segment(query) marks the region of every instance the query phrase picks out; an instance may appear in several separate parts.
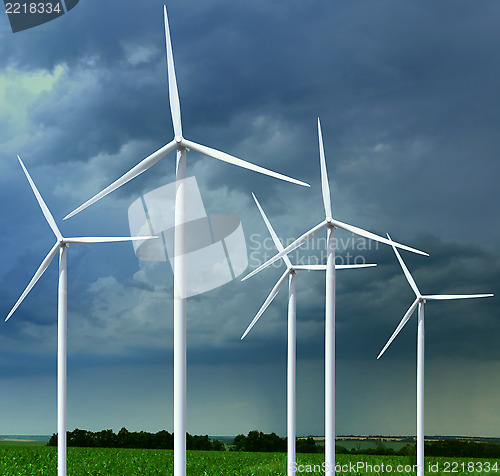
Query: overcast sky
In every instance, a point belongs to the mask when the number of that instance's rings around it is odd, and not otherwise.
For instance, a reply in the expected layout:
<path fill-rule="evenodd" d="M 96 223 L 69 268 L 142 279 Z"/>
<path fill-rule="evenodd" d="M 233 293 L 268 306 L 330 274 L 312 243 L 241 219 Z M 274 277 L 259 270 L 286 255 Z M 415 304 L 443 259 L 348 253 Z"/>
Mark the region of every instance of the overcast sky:
<path fill-rule="evenodd" d="M 498 190 L 500 139 L 500 39 L 498 2 L 415 2 L 352 0 L 269 1 L 173 0 L 168 7 L 185 137 L 312 184 L 309 189 L 270 178 L 189 152 L 188 175 L 196 177 L 207 213 L 237 215 L 246 236 L 249 271 L 275 252 L 250 192 L 255 192 L 280 238 L 290 241 L 323 219 L 316 120 L 321 117 L 334 217 L 428 252 L 429 258 L 401 252 L 422 293 L 500 293 Z M 20 154 L 65 236 L 129 235 L 127 208 L 142 195 L 175 180 L 174 152 L 145 173 L 70 220 L 61 218 L 174 137 L 169 107 L 161 0 L 143 2 L 82 0 L 70 13 L 37 28 L 13 34 L 6 15 L 0 16 L 0 180 L 1 231 L 0 308 L 5 317 L 55 241 L 15 156 Z M 138 261 L 130 243 L 70 246 L 68 254 L 68 428 L 173 431 L 173 278 L 169 264 Z M 286 434 L 286 286 L 243 342 L 240 337 L 284 269 L 281 264 L 242 283 L 239 279 L 188 300 L 188 432 L 197 434 L 232 435 L 253 430 Z M 337 434 L 415 434 L 416 316 L 412 318 L 381 360 L 375 358 L 415 298 L 390 247 L 366 243 L 345 232 L 337 232 L 347 252 L 379 267 L 337 273 Z M 500 389 L 499 306 L 496 298 L 458 302 L 431 302 L 426 307 L 426 434 L 500 436 Z M 13 316 L 0 327 L 0 434 L 50 434 L 56 431 L 57 266 L 55 261 Z M 304 273 L 297 277 L 297 431 L 299 435 L 324 434 L 324 274 Z M 291 253 L 295 260 L 321 255 L 317 249 Z"/>

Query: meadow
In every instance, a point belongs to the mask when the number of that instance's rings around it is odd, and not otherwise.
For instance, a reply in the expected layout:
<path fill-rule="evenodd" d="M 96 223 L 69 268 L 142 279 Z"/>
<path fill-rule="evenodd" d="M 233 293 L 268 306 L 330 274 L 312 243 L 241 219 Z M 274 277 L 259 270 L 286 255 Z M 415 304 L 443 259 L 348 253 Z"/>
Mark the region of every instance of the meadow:
<path fill-rule="evenodd" d="M 68 476 L 115 476 L 155 475 L 168 476 L 173 475 L 173 450 L 113 449 L 109 448 L 68 448 Z M 286 475 L 286 453 L 248 453 L 236 452 L 188 451 L 187 464 L 187 474 L 194 476 L 274 476 Z M 0 475 L 5 476 L 38 475 L 55 476 L 57 472 L 57 448 L 51 447 L 10 444 L 3 443 L 0 447 Z M 337 475 L 388 475 L 410 475 L 416 473 L 405 470 L 405 466 L 413 464 L 411 457 L 393 456 L 346 455 L 337 455 L 337 465 L 346 466 L 346 471 L 338 471 Z M 495 475 L 499 473 L 499 460 L 491 460 L 467 458 L 426 458 L 426 466 L 430 463 L 436 470 L 426 474 L 447 475 L 468 474 Z M 325 474 L 316 470 L 313 465 L 322 465 L 322 454 L 299 454 L 297 464 L 304 465 L 303 472 L 296 474 Z M 467 465 L 475 471 L 468 472 Z M 388 464 L 393 471 L 387 471 Z"/>

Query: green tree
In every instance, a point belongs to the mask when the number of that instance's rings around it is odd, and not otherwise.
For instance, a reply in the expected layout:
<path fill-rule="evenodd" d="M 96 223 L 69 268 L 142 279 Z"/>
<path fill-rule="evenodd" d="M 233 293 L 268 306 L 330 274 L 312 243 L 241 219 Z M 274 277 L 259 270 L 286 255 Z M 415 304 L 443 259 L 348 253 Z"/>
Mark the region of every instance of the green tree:
<path fill-rule="evenodd" d="M 308 439 L 302 439 L 304 438 L 298 439 L 296 441 L 296 452 L 299 453 L 316 453 L 318 452 L 318 448 L 316 445 L 315 440 L 311 437 L 306 438 Z"/>

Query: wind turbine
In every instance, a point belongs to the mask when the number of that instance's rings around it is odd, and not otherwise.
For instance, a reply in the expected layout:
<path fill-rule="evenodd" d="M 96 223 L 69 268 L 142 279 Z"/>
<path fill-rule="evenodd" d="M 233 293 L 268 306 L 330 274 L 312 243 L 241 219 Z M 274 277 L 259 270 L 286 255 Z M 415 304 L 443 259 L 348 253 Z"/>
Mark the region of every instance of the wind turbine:
<path fill-rule="evenodd" d="M 422 295 L 409 271 L 401 257 L 394 244 L 393 249 L 407 279 L 416 296 L 415 300 L 405 314 L 403 318 L 377 358 L 380 358 L 410 318 L 418 306 L 417 356 L 417 476 L 424 476 L 424 306 L 427 300 L 431 301 L 436 300 L 449 300 L 490 297 L 494 294 L 447 295 Z M 391 239 L 388 233 L 387 238 Z"/>
<path fill-rule="evenodd" d="M 274 299 L 288 277 L 289 289 L 288 309 L 287 354 L 287 473 L 290 476 L 295 474 L 294 465 L 296 458 L 296 345 L 296 290 L 295 279 L 296 271 L 304 270 L 311 271 L 326 271 L 326 265 L 293 265 L 287 255 L 283 255 L 282 258 L 285 263 L 287 268 L 275 285 L 267 298 L 250 324 L 245 331 L 241 338 L 242 341 L 253 327 L 264 312 Z M 279 252 L 284 249 L 265 213 L 253 192 L 252 195 L 276 247 Z M 373 267 L 377 264 L 356 264 L 352 265 L 335 265 L 335 269 L 348 269 Z"/>
<path fill-rule="evenodd" d="M 173 150 L 177 149 L 177 180 L 185 178 L 178 175 L 185 166 L 185 154 L 188 150 L 192 150 L 215 159 L 286 181 L 309 187 L 309 184 L 259 166 L 214 149 L 189 140 L 183 137 L 180 104 L 175 72 L 169 26 L 166 7 L 164 5 L 164 16 L 169 92 L 170 107 L 174 132 L 174 139 L 167 144 L 150 155 L 118 179 L 103 190 L 68 214 L 64 219 L 65 220 L 73 216 L 145 171 Z"/>
<path fill-rule="evenodd" d="M 326 294 L 325 313 L 325 466 L 333 473 L 335 469 L 335 248 L 334 229 L 339 228 L 372 240 L 391 245 L 420 254 L 428 256 L 428 254 L 410 247 L 392 241 L 367 231 L 332 218 L 332 213 L 330 192 L 320 122 L 318 117 L 318 130 L 322 191 L 325 214 L 325 219 L 248 275 L 243 280 L 247 279 L 300 246 L 326 227 L 327 230 Z"/>
<path fill-rule="evenodd" d="M 90 243 L 113 242 L 150 239 L 158 237 L 145 236 L 137 237 L 90 237 L 64 238 L 59 230 L 53 217 L 40 194 L 20 157 L 17 157 L 34 193 L 45 218 L 56 237 L 56 242 L 47 255 L 20 297 L 7 316 L 5 321 L 9 320 L 12 315 L 45 271 L 59 250 L 59 273 L 58 296 L 58 355 L 57 374 L 58 430 L 58 476 L 66 476 L 66 458 L 67 454 L 66 437 L 67 393 L 67 374 L 66 370 L 67 356 L 67 274 L 66 253 L 69 243 Z"/>
<path fill-rule="evenodd" d="M 185 476 L 186 472 L 186 305 L 184 296 L 186 287 L 186 267 L 184 255 L 186 248 L 186 233 L 184 224 L 186 220 L 186 191 L 183 181 L 186 177 L 186 154 L 187 150 L 193 150 L 218 160 L 289 182 L 309 187 L 309 184 L 272 171 L 203 145 L 188 140 L 183 137 L 179 95 L 177 86 L 167 12 L 164 5 L 164 16 L 170 107 L 174 132 L 174 139 L 170 142 L 146 158 L 110 185 L 70 213 L 64 219 L 73 216 L 103 197 L 145 171 L 173 150 L 177 148 L 176 173 L 177 189 L 175 207 L 175 227 L 174 246 L 175 250 L 174 267 L 174 476 Z"/>

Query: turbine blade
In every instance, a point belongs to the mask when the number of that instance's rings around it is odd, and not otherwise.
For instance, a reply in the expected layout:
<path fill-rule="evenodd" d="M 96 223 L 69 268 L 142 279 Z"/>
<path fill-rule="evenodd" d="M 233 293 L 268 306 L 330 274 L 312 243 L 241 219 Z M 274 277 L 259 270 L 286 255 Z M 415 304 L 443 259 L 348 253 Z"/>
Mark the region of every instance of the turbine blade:
<path fill-rule="evenodd" d="M 136 237 L 86 237 L 66 238 L 63 240 L 67 243 L 99 243 L 116 242 L 120 242 L 140 240 L 144 240 L 155 239 L 159 236 L 138 236 Z"/>
<path fill-rule="evenodd" d="M 50 211 L 44 201 L 24 164 L 18 154 L 18 159 L 21 166 L 24 172 L 35 195 L 39 205 L 43 213 L 45 218 L 55 235 L 58 241 L 62 239 L 62 235 L 56 224 L 56 223 Z"/>
<path fill-rule="evenodd" d="M 292 270 L 300 271 L 298 270 L 317 271 L 326 271 L 326 265 L 294 265 Z M 335 269 L 339 270 L 346 269 L 365 268 L 378 266 L 375 264 L 354 264 L 352 265 L 335 265 Z"/>
<path fill-rule="evenodd" d="M 280 278 L 271 291 L 267 298 L 254 318 L 250 324 L 245 331 L 241 338 L 242 341 L 253 327 L 264 312 L 274 299 L 285 282 L 290 272 L 288 269 L 287 269 Z"/>
<path fill-rule="evenodd" d="M 182 137 L 182 127 L 180 105 L 174 64 L 171 40 L 166 6 L 164 6 L 164 18 L 165 30 L 166 48 L 167 60 L 168 76 L 169 96 L 171 113 L 175 137 Z"/>
<path fill-rule="evenodd" d="M 170 152 L 175 149 L 177 144 L 175 140 L 173 140 L 143 160 L 129 171 L 110 185 L 80 206 L 63 218 L 65 220 L 75 215 L 97 201 L 145 171 Z"/>
<path fill-rule="evenodd" d="M 335 268 L 338 269 L 353 269 L 364 268 L 375 267 L 378 265 L 376 264 L 354 264 L 352 265 L 336 265 Z"/>
<path fill-rule="evenodd" d="M 247 279 L 259 272 L 284 256 L 297 248 L 307 241 L 313 236 L 327 226 L 327 222 L 323 221 L 318 225 L 304 234 L 291 244 L 282 251 L 277 254 L 243 278 L 242 281 Z"/>
<path fill-rule="evenodd" d="M 414 292 L 417 297 L 421 296 L 421 294 L 411 274 L 403 260 L 400 255 L 396 247 L 391 243 L 393 249 L 407 279 Z M 386 234 L 388 238 L 392 243 L 392 240 L 389 234 L 388 233 Z"/>
<path fill-rule="evenodd" d="M 377 358 L 378 359 L 382 356 L 385 351 L 396 337 L 401 330 L 409 319 L 415 310 L 419 302 L 419 298 L 415 299 L 415 300 L 407 311 L 394 332 L 384 347 L 379 354 Z"/>
<path fill-rule="evenodd" d="M 492 297 L 495 295 L 493 294 L 471 294 L 469 295 L 433 295 L 423 296 L 423 299 L 430 300 L 449 300 L 464 299 L 477 298 Z"/>
<path fill-rule="evenodd" d="M 325 159 L 324 149 L 322 135 L 321 126 L 319 116 L 318 119 L 318 136 L 319 140 L 320 160 L 321 177 L 322 191 L 325 213 L 325 217 L 332 217 L 331 201 L 331 197 Z"/>
<path fill-rule="evenodd" d="M 297 266 L 293 266 L 293 270 L 300 271 L 300 270 L 315 271 L 325 271 L 326 269 L 326 265 L 295 265 Z M 338 268 L 338 266 L 335 267 Z"/>
<path fill-rule="evenodd" d="M 284 249 L 282 244 L 275 232 L 264 211 L 263 210 L 254 193 L 251 193 L 257 206 L 264 221 L 273 240 L 278 252 L 280 252 Z M 288 268 L 293 267 L 287 255 L 283 255 L 283 259 Z"/>
<path fill-rule="evenodd" d="M 45 271 L 56 254 L 58 250 L 61 245 L 60 242 L 56 242 L 56 243 L 50 251 L 42 262 L 35 274 L 14 306 L 9 313 L 5 320 L 6 321 L 10 318 L 29 292 L 33 287 Z"/>
<path fill-rule="evenodd" d="M 339 221 L 334 219 L 332 222 L 336 227 L 346 230 L 372 240 L 378 241 L 382 243 L 390 245 L 395 244 L 393 245 L 402 249 L 426 256 L 429 256 L 428 253 L 406 246 L 396 242 L 391 241 L 378 235 L 372 233 L 362 229 Z"/>
<path fill-rule="evenodd" d="M 267 169 L 253 164 L 220 151 L 190 141 L 183 138 L 180 145 L 200 153 L 219 160 L 247 169 L 286 181 L 308 187 L 311 186 L 306 183 Z"/>

